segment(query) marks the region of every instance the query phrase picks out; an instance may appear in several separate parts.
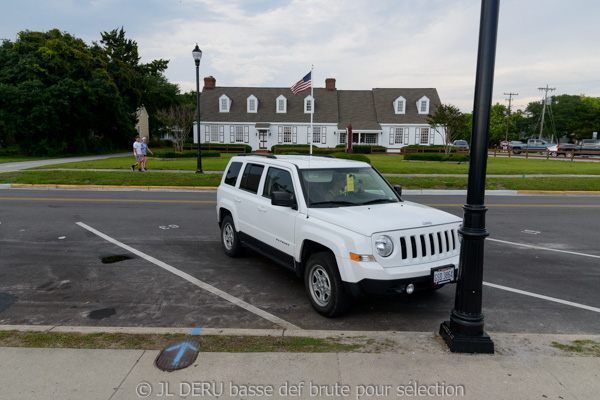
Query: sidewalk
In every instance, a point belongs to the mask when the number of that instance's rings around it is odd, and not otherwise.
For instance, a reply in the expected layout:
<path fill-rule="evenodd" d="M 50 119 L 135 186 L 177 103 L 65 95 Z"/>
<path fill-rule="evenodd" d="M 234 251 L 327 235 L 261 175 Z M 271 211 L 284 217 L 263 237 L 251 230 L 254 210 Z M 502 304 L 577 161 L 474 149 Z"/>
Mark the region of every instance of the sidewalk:
<path fill-rule="evenodd" d="M 440 337 L 434 333 L 404 332 L 253 331 L 206 329 L 201 334 L 233 334 L 272 335 L 358 338 L 363 341 L 381 343 L 380 352 L 359 353 L 199 353 L 195 362 L 187 368 L 171 372 L 160 371 L 153 363 L 160 351 L 132 350 L 113 350 L 0 348 L 0 399 L 137 399 L 141 398 L 270 399 L 391 399 L 408 398 L 523 399 L 596 399 L 600 388 L 600 358 L 573 355 L 551 347 L 553 340 L 567 345 L 578 339 L 590 339 L 600 343 L 600 336 L 549 335 L 489 333 L 495 343 L 495 355 L 474 355 L 450 353 Z M 151 332 L 152 328 L 112 328 L 118 331 Z M 159 328 L 154 332 L 183 332 L 190 333 L 191 329 Z M 83 328 L 73 330 L 96 331 L 103 328 Z M 201 335 L 196 340 L 203 343 Z"/>

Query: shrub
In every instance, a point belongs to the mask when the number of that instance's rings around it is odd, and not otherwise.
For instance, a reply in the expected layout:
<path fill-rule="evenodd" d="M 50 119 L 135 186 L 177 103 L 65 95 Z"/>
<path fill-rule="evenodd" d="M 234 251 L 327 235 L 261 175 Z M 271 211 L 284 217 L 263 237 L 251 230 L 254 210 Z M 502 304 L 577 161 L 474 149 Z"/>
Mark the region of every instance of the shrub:
<path fill-rule="evenodd" d="M 197 150 L 185 150 L 181 152 L 176 152 L 172 150 L 164 149 L 154 150 L 154 156 L 160 158 L 193 158 L 197 157 Z M 220 151 L 215 150 L 202 150 L 202 158 L 217 158 L 221 157 Z"/>
<path fill-rule="evenodd" d="M 469 155 L 465 154 L 452 154 L 448 156 L 442 153 L 409 153 L 404 156 L 404 160 L 423 161 L 436 161 L 465 162 L 469 162 Z"/>
<path fill-rule="evenodd" d="M 271 147 L 271 153 L 276 154 L 310 154 L 310 145 L 298 144 L 300 145 L 275 145 Z M 320 148 L 313 145 L 312 150 L 313 154 L 331 154 L 339 151 L 339 149 L 333 148 Z"/>
<path fill-rule="evenodd" d="M 385 147 L 377 145 L 353 145 L 352 148 L 352 152 L 355 154 L 371 154 L 372 150 L 372 148 L 380 148 L 385 149 Z"/>

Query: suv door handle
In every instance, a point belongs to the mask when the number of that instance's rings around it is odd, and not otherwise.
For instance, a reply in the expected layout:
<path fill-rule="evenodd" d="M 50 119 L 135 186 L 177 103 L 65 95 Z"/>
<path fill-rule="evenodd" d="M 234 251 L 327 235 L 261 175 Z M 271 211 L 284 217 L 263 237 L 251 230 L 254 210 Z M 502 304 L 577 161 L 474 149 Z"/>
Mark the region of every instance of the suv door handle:
<path fill-rule="evenodd" d="M 242 200 L 240 199 L 242 198 L 236 197 L 235 196 L 234 200 L 239 203 L 241 203 Z"/>
<path fill-rule="evenodd" d="M 264 206 L 258 206 L 258 210 L 262 212 L 266 212 L 267 210 L 268 209 Z"/>

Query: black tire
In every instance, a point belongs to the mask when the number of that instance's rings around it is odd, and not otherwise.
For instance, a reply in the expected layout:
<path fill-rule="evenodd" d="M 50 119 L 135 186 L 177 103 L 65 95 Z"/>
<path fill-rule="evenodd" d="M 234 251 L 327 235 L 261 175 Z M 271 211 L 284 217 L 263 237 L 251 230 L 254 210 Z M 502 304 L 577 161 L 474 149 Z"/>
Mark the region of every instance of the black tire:
<path fill-rule="evenodd" d="M 243 252 L 243 248 L 239 240 L 239 236 L 234 224 L 233 219 L 230 214 L 223 218 L 221 225 L 221 240 L 224 251 L 228 256 L 232 257 L 236 257 L 240 256 Z"/>
<path fill-rule="evenodd" d="M 328 252 L 322 252 L 312 255 L 308 260 L 305 271 L 304 276 L 306 290 L 311 304 L 318 313 L 329 318 L 338 316 L 345 312 L 351 304 L 351 299 L 344 290 L 343 283 L 340 276 L 334 256 Z"/>
<path fill-rule="evenodd" d="M 521 154 L 521 151 L 514 151 L 513 149 L 513 154 Z"/>

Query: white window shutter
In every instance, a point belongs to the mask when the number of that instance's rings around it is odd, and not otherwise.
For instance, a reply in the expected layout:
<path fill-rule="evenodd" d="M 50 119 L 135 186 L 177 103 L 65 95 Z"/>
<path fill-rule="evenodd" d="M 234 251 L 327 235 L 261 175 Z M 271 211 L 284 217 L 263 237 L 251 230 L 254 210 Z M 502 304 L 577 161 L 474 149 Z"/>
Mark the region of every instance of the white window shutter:
<path fill-rule="evenodd" d="M 396 129 L 398 128 L 390 128 L 389 135 L 389 144 L 391 145 L 395 144 L 395 139 Z"/>
<path fill-rule="evenodd" d="M 235 131 L 234 126 L 230 126 L 230 143 L 235 143 Z"/>
<path fill-rule="evenodd" d="M 249 126 L 244 126 L 244 141 L 245 143 L 249 143 Z"/>
<path fill-rule="evenodd" d="M 415 144 L 420 144 L 420 128 L 416 128 L 415 137 Z"/>
<path fill-rule="evenodd" d="M 326 144 L 327 134 L 327 129 L 326 127 L 322 127 L 321 130 L 321 142 L 322 144 Z"/>
<path fill-rule="evenodd" d="M 283 128 L 284 127 L 280 126 L 278 128 L 278 143 L 283 143 Z"/>
<path fill-rule="evenodd" d="M 224 126 L 222 125 L 220 126 L 219 127 L 219 141 L 220 143 L 224 143 Z"/>
<path fill-rule="evenodd" d="M 207 126 L 205 126 L 205 142 L 209 143 L 210 141 L 210 128 L 207 124 Z"/>
<path fill-rule="evenodd" d="M 295 144 L 297 143 L 297 127 L 293 126 L 295 127 L 292 127 L 292 143 Z"/>

